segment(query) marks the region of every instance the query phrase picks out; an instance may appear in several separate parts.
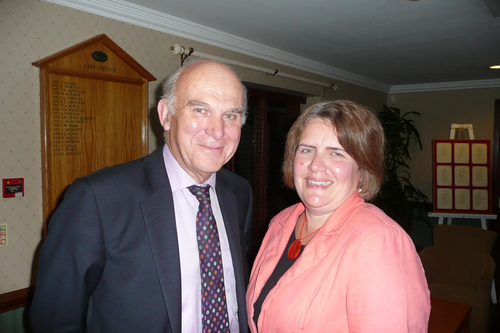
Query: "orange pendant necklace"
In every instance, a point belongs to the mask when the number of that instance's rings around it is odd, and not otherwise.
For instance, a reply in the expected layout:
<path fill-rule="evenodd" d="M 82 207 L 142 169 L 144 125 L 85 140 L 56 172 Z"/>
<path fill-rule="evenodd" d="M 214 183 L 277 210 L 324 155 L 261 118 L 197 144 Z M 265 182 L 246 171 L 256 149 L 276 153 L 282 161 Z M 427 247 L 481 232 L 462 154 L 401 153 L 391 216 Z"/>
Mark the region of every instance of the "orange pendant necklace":
<path fill-rule="evenodd" d="M 313 235 L 321 229 L 321 227 L 316 230 L 308 235 L 304 237 L 302 237 L 302 233 L 307 219 L 305 211 L 304 214 L 304 221 L 301 230 L 299 238 L 293 241 L 291 245 L 288 250 L 288 258 L 292 260 L 297 258 L 300 252 L 301 247 L 302 243 L 301 240 L 309 237 Z"/>

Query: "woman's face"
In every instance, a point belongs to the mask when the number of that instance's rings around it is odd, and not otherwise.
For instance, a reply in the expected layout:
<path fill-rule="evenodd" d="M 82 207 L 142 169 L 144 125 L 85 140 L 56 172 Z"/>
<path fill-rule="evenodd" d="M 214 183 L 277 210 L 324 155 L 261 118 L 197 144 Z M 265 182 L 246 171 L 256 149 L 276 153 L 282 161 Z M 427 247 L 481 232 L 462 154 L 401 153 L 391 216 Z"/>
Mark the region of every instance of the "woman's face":
<path fill-rule="evenodd" d="M 294 160 L 294 182 L 297 193 L 308 210 L 317 215 L 329 215 L 335 210 L 358 189 L 359 177 L 359 168 L 356 162 L 344 150 L 338 140 L 335 130 L 328 121 L 318 118 L 310 121 L 301 136 Z"/>

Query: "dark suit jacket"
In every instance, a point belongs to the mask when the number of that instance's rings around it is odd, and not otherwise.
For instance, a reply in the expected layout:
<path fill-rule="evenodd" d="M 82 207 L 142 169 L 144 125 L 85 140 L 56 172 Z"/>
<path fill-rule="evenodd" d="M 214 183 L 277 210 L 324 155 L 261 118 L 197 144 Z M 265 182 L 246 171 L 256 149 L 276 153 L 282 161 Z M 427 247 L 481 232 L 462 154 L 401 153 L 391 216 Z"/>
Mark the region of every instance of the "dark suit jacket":
<path fill-rule="evenodd" d="M 66 192 L 62 203 L 55 212 L 49 223 L 49 231 L 41 250 L 34 298 L 30 310 L 30 317 L 33 330 L 37 333 L 62 332 L 85 332 L 85 326 L 89 332 L 121 333 L 130 332 L 181 332 L 181 281 L 178 243 L 172 194 L 165 168 L 161 147 L 149 156 L 127 163 L 103 169 L 92 174 L 75 180 Z M 227 231 L 235 272 L 240 329 L 247 333 L 247 318 L 245 302 L 245 290 L 247 279 L 244 272 L 244 256 L 249 244 L 249 233 L 252 217 L 252 194 L 249 182 L 225 169 L 217 173 L 216 189 Z"/>

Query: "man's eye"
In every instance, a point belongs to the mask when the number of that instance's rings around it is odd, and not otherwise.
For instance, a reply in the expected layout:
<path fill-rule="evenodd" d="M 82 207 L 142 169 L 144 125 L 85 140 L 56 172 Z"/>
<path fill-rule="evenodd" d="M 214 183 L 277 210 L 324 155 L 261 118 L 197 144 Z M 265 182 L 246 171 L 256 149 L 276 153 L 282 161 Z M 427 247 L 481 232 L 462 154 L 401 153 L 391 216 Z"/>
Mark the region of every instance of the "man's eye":
<path fill-rule="evenodd" d="M 227 114 L 226 113 L 225 118 L 229 120 L 234 120 L 239 118 L 239 114 L 236 114 L 232 113 L 231 114 Z"/>
<path fill-rule="evenodd" d="M 194 109 L 195 112 L 200 113 L 204 113 L 205 111 L 205 109 L 201 108 L 198 108 Z"/>

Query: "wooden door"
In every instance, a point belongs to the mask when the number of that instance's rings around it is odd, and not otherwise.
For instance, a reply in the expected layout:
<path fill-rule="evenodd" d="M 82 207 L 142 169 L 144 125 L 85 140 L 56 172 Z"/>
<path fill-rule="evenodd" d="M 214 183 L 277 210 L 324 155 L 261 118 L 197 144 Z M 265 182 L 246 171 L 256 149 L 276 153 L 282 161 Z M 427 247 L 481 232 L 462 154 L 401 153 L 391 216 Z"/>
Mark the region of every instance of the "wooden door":
<path fill-rule="evenodd" d="M 497 238 L 492 251 L 492 255 L 495 261 L 496 265 L 495 278 L 494 278 L 496 285 L 497 299 L 498 299 L 500 283 L 500 227 L 499 223 L 500 219 L 499 217 L 500 211 L 500 99 L 495 100 L 494 113 L 494 128 L 493 143 L 492 147 L 493 149 L 492 168 L 493 172 L 492 179 L 492 214 L 497 215 L 497 221 L 489 221 L 489 229 L 498 233 Z"/>
<path fill-rule="evenodd" d="M 270 220 L 283 209 L 299 201 L 296 192 L 284 186 L 281 170 L 285 148 L 285 142 L 288 131 L 300 112 L 300 105 L 306 102 L 305 97 L 301 97 L 253 89 L 248 89 L 248 95 L 249 113 L 247 123 L 243 126 L 241 140 L 237 151 L 230 165 L 230 169 L 248 180 L 252 186 L 254 195 L 254 216 L 252 240 L 252 248 L 249 255 L 249 259 L 252 263 L 267 229 Z"/>

